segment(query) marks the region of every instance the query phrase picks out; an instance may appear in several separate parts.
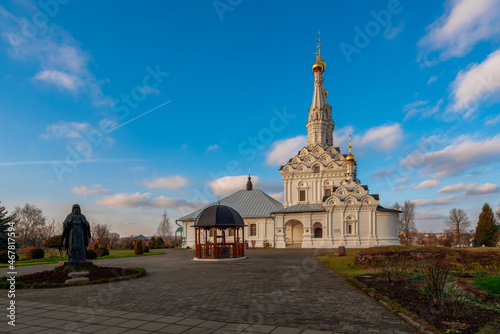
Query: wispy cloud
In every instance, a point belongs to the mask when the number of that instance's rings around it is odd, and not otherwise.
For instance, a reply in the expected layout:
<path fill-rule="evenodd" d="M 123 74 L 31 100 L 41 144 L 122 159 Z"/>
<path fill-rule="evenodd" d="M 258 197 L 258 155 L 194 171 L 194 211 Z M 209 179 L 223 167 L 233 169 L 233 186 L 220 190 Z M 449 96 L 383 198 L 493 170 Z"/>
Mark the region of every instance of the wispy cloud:
<path fill-rule="evenodd" d="M 493 126 L 497 125 L 500 121 L 500 114 L 495 116 L 487 118 L 487 119 L 485 123 L 486 126 Z"/>
<path fill-rule="evenodd" d="M 383 170 L 372 173 L 371 177 L 377 179 L 382 178 L 386 176 L 390 176 L 390 175 L 394 174 L 395 170 L 393 169 L 386 169 L 388 170 Z"/>
<path fill-rule="evenodd" d="M 271 145 L 271 149 L 266 153 L 266 163 L 271 166 L 278 166 L 286 164 L 289 159 L 297 154 L 300 149 L 304 147 L 307 143 L 307 137 L 302 135 L 288 139 L 280 140 L 275 142 Z"/>
<path fill-rule="evenodd" d="M 391 23 L 388 25 L 384 32 L 384 38 L 388 40 L 393 40 L 403 31 L 404 27 L 404 22 L 402 21 L 399 25 L 395 26 Z"/>
<path fill-rule="evenodd" d="M 435 173 L 435 177 L 445 177 L 459 174 L 471 168 L 479 166 L 483 167 L 489 163 L 500 160 L 500 134 L 494 137 L 481 140 L 477 140 L 470 136 L 461 136 L 457 138 L 448 146 L 440 150 L 426 152 L 416 151 L 412 153 L 402 160 L 400 164 L 406 168 L 412 169 L 422 167 L 425 173 Z"/>
<path fill-rule="evenodd" d="M 436 114 L 440 111 L 443 100 L 441 99 L 434 105 L 430 104 L 428 100 L 422 101 L 424 100 L 418 100 L 413 102 L 406 105 L 402 108 L 403 113 L 405 113 L 404 121 L 405 121 L 413 117 L 419 117 L 419 119 L 423 119 L 428 118 Z"/>
<path fill-rule="evenodd" d="M 139 93 L 140 92 L 146 95 L 158 95 L 160 94 L 160 90 L 156 88 L 153 88 L 145 86 L 139 89 Z"/>
<path fill-rule="evenodd" d="M 208 146 L 206 151 L 208 152 L 217 150 L 218 148 L 219 150 L 219 145 L 217 144 L 212 145 Z"/>
<path fill-rule="evenodd" d="M 418 189 L 427 188 L 431 188 L 435 187 L 439 185 L 439 180 L 434 179 L 430 179 L 422 182 L 413 188 Z"/>
<path fill-rule="evenodd" d="M 172 209 L 185 212 L 188 211 L 194 211 L 209 204 L 207 201 L 191 201 L 178 198 L 169 198 L 162 196 L 154 198 L 151 197 L 151 193 L 141 193 L 137 192 L 135 193 L 121 193 L 105 197 L 95 202 L 96 205 L 114 208 L 129 208 L 144 207 L 149 208 Z"/>
<path fill-rule="evenodd" d="M 161 188 L 175 190 L 187 186 L 189 182 L 187 178 L 178 175 L 174 175 L 176 176 L 160 177 L 155 179 L 151 181 L 147 181 L 145 180 L 140 182 L 140 184 L 144 185 L 148 188 L 152 189 L 153 188 Z"/>
<path fill-rule="evenodd" d="M 49 24 L 34 31 L 29 32 L 29 39 L 22 37 L 26 35 L 27 24 L 38 10 L 35 6 L 24 6 L 25 11 L 29 12 L 28 17 L 18 17 L 0 6 L 0 26 L 5 43 L 9 45 L 8 50 L 11 57 L 20 61 L 36 62 L 38 68 L 32 78 L 36 82 L 57 88 L 75 95 L 84 94 L 90 97 L 94 106 L 113 105 L 111 98 L 104 96 L 101 87 L 102 81 L 97 80 L 89 66 L 92 59 L 88 52 L 83 50 L 78 42 L 64 29 L 54 24 Z"/>
<path fill-rule="evenodd" d="M 440 61 L 449 59 L 453 57 L 461 57 L 469 53 L 477 43 L 498 35 L 500 31 L 500 22 L 498 18 L 500 15 L 500 3 L 496 0 L 448 0 L 446 4 L 446 13 L 440 18 L 429 26 L 426 34 L 418 43 L 420 51 L 418 59 L 423 65 L 430 66 Z"/>
<path fill-rule="evenodd" d="M 452 195 L 444 197 L 429 199 L 416 199 L 411 202 L 414 202 L 416 206 L 420 206 L 437 205 L 442 205 L 450 203 L 457 200 L 460 196 L 461 195 Z"/>
<path fill-rule="evenodd" d="M 478 185 L 475 183 L 460 183 L 458 184 L 446 186 L 438 190 L 437 193 L 445 193 L 462 191 L 467 190 L 473 189 Z"/>
<path fill-rule="evenodd" d="M 76 194 L 77 195 L 82 195 L 86 196 L 86 195 L 107 194 L 111 194 L 114 192 L 109 189 L 103 189 L 101 185 L 96 184 L 89 188 L 85 186 L 79 186 L 71 188 L 72 193 Z"/>

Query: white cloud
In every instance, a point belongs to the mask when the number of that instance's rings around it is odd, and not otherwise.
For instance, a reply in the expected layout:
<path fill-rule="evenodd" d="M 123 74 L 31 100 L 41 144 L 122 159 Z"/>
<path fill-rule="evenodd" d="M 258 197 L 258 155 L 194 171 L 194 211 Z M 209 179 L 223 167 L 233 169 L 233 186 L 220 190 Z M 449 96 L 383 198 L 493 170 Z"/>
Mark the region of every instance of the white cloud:
<path fill-rule="evenodd" d="M 218 144 L 213 144 L 215 145 L 211 145 L 207 147 L 207 152 L 216 150 L 220 147 L 219 146 Z"/>
<path fill-rule="evenodd" d="M 445 193 L 461 191 L 468 190 L 475 188 L 478 185 L 475 183 L 460 183 L 458 184 L 446 186 L 438 190 L 437 193 Z"/>
<path fill-rule="evenodd" d="M 248 180 L 248 175 L 242 175 L 238 176 L 226 176 L 222 177 L 210 182 L 210 188 L 211 192 L 215 195 L 224 197 L 229 195 L 237 191 L 246 189 L 246 184 Z M 255 189 L 262 185 L 261 179 L 257 176 L 252 175 L 251 177 L 254 190 Z"/>
<path fill-rule="evenodd" d="M 280 202 L 283 202 L 284 200 L 284 192 L 278 192 L 274 193 L 269 193 L 267 194 L 276 200 Z"/>
<path fill-rule="evenodd" d="M 394 39 L 403 31 L 404 27 L 404 22 L 402 22 L 397 26 L 392 27 L 392 23 L 390 23 L 384 32 L 384 38 L 388 40 L 392 40 Z"/>
<path fill-rule="evenodd" d="M 416 212 L 415 217 L 416 220 L 433 220 L 437 219 L 441 220 L 446 218 L 445 216 L 437 214 L 424 213 L 420 212 Z"/>
<path fill-rule="evenodd" d="M 388 170 L 384 170 L 378 171 L 376 172 L 371 175 L 373 179 L 374 178 L 376 179 L 378 178 L 382 178 L 386 176 L 389 176 L 395 173 L 394 169 L 386 169 Z"/>
<path fill-rule="evenodd" d="M 409 179 L 410 181 L 410 177 L 403 177 L 405 178 L 400 178 L 395 181 L 395 183 L 404 183 L 408 181 Z"/>
<path fill-rule="evenodd" d="M 458 199 L 459 195 L 452 195 L 444 197 L 429 199 L 416 199 L 411 202 L 414 202 L 416 206 L 420 206 L 437 205 L 447 204 L 454 201 L 454 200 Z"/>
<path fill-rule="evenodd" d="M 426 188 L 431 188 L 435 187 L 439 185 L 439 181 L 435 179 L 430 179 L 422 182 L 413 188 L 417 189 Z"/>
<path fill-rule="evenodd" d="M 500 121 L 500 114 L 494 117 L 490 117 L 486 120 L 485 125 L 488 126 L 493 126 L 497 125 Z"/>
<path fill-rule="evenodd" d="M 482 140 L 476 140 L 468 136 L 460 136 L 451 144 L 443 149 L 435 151 L 423 152 L 419 150 L 414 151 L 400 162 L 402 166 L 410 170 L 416 168 L 423 167 L 423 172 L 428 173 L 435 173 L 434 177 L 439 178 L 459 174 L 473 167 L 481 166 L 483 167 L 489 163 L 495 161 L 500 160 L 500 134 L 494 137 Z"/>
<path fill-rule="evenodd" d="M 90 188 L 89 188 L 85 186 L 80 186 L 71 188 L 71 190 L 74 194 L 78 195 L 82 195 L 87 196 L 85 195 L 105 194 L 111 194 L 112 192 L 111 190 L 107 189 L 103 189 L 102 186 L 98 185 L 94 185 Z"/>
<path fill-rule="evenodd" d="M 47 126 L 46 133 L 40 135 L 41 138 L 47 138 L 45 139 L 54 138 L 68 138 L 72 139 L 79 138 L 83 138 L 81 131 L 88 131 L 91 129 L 91 125 L 89 123 L 67 122 L 61 121 L 61 122 Z"/>
<path fill-rule="evenodd" d="M 129 208 L 147 205 L 151 201 L 150 197 L 151 193 L 142 193 L 137 192 L 132 194 L 122 193 L 116 194 L 111 196 L 107 196 L 96 202 L 97 205 L 105 206 L 115 208 Z"/>
<path fill-rule="evenodd" d="M 491 54 L 481 64 L 474 64 L 467 69 L 460 71 L 451 86 L 453 91 L 452 93 L 454 102 L 451 107 L 453 111 L 466 111 L 465 116 L 466 118 L 479 108 L 480 104 L 488 101 L 495 102 L 499 100 L 500 96 L 500 49 Z"/>
<path fill-rule="evenodd" d="M 188 185 L 188 179 L 180 176 L 179 175 L 175 175 L 175 176 L 164 177 L 160 177 L 155 179 L 151 181 L 145 181 L 139 182 L 144 185 L 148 188 L 163 188 L 167 189 L 176 190 L 180 188 L 185 187 Z"/>
<path fill-rule="evenodd" d="M 54 24 L 50 24 L 43 27 L 39 27 L 34 31 L 27 27 L 26 21 L 31 22 L 39 10 L 29 6 L 25 6 L 27 18 L 14 16 L 4 8 L 0 6 L 0 24 L 1 36 L 9 47 L 8 52 L 16 60 L 23 61 L 36 62 L 38 68 L 32 77 L 35 81 L 60 88 L 73 94 L 84 94 L 90 96 L 93 104 L 97 106 L 108 105 L 113 105 L 111 98 L 104 96 L 101 87 L 102 82 L 96 79 L 89 67 L 92 58 L 70 34 L 62 28 Z"/>
<path fill-rule="evenodd" d="M 441 99 L 434 105 L 429 104 L 429 101 L 418 100 L 414 102 L 408 104 L 403 107 L 402 111 L 406 114 L 404 118 L 405 121 L 413 117 L 420 115 L 419 119 L 422 119 L 430 117 L 434 115 L 440 111 L 443 100 Z"/>
<path fill-rule="evenodd" d="M 427 85 L 429 85 L 438 80 L 438 76 L 432 75 L 429 79 L 427 83 Z"/>
<path fill-rule="evenodd" d="M 160 90 L 156 88 L 153 88 L 145 86 L 139 89 L 139 93 L 140 92 L 147 95 L 158 95 L 160 94 Z"/>
<path fill-rule="evenodd" d="M 181 211 L 194 211 L 209 204 L 207 201 L 192 201 L 176 198 L 167 198 L 163 196 L 160 196 L 156 198 L 151 198 L 151 193 L 142 193 L 137 192 L 132 194 L 122 193 L 105 197 L 95 203 L 97 205 L 115 208 L 130 208 L 141 207 L 150 208 L 173 209 Z"/>
<path fill-rule="evenodd" d="M 266 163 L 271 166 L 280 166 L 286 164 L 290 158 L 296 155 L 301 148 L 307 145 L 307 137 L 302 135 L 293 138 L 282 140 L 277 141 L 273 143 L 271 149 L 267 153 Z"/>
<path fill-rule="evenodd" d="M 446 13 L 434 23 L 427 27 L 427 33 L 418 43 L 420 50 L 419 61 L 425 65 L 429 66 L 434 64 L 440 60 L 446 60 L 453 57 L 466 56 L 478 42 L 483 41 L 498 35 L 500 31 L 500 22 L 498 18 L 500 15 L 500 3 L 496 0 L 448 0 L 446 5 L 447 9 Z M 438 52 L 436 59 L 429 59 L 430 53 Z"/>
<path fill-rule="evenodd" d="M 400 146 L 403 138 L 403 132 L 401 128 L 400 124 L 393 124 L 391 125 L 383 125 L 371 128 L 358 140 L 362 146 L 369 146 L 374 149 L 383 151 L 387 152 L 395 148 Z M 353 146 L 355 143 L 355 139 L 353 139 Z"/>
<path fill-rule="evenodd" d="M 492 193 L 496 193 L 499 192 L 500 188 L 498 185 L 490 183 L 485 183 L 487 184 L 483 184 L 479 185 L 473 189 L 469 190 L 465 192 L 465 196 L 483 195 Z"/>

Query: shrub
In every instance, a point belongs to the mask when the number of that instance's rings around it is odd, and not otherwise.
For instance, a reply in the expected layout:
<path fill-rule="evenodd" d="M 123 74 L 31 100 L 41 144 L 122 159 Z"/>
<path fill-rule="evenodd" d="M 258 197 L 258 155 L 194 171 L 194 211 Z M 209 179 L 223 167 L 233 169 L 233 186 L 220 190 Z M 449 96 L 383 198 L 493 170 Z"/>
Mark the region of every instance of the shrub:
<path fill-rule="evenodd" d="M 144 246 L 146 247 L 143 247 L 143 253 L 149 253 L 150 251 L 148 246 Z"/>
<path fill-rule="evenodd" d="M 138 241 L 137 239 L 135 246 L 134 253 L 137 255 L 143 254 L 143 250 L 142 241 L 140 238 Z"/>
<path fill-rule="evenodd" d="M 97 255 L 96 251 L 92 250 L 86 250 L 86 259 L 88 260 L 93 259 L 97 259 Z"/>
<path fill-rule="evenodd" d="M 62 235 L 56 235 L 46 240 L 44 244 L 44 247 L 50 248 L 54 248 L 58 250 L 61 258 L 63 255 L 63 250 L 64 246 L 62 240 Z"/>
<path fill-rule="evenodd" d="M 155 237 L 151 237 L 148 242 L 148 244 L 150 248 L 154 248 L 155 246 L 156 239 Z"/>
<path fill-rule="evenodd" d="M 44 253 L 43 249 L 37 248 L 33 248 L 28 252 L 27 257 L 29 259 L 40 259 L 44 258 L 45 253 Z"/>
<path fill-rule="evenodd" d="M 109 250 L 105 247 L 101 247 L 97 248 L 97 250 L 95 250 L 97 257 L 101 257 L 104 256 L 109 255 Z"/>
<path fill-rule="evenodd" d="M 98 241 L 94 241 L 96 242 L 93 244 L 92 250 L 97 251 L 98 247 L 99 249 L 99 245 Z"/>
<path fill-rule="evenodd" d="M 161 237 L 157 237 L 155 241 L 155 248 L 163 248 L 165 243 L 164 242 L 163 238 Z"/>
<path fill-rule="evenodd" d="M 5 250 L 0 252 L 0 263 L 8 263 L 9 260 L 8 255 L 8 250 Z M 16 252 L 15 254 L 15 261 L 18 261 L 19 258 Z"/>

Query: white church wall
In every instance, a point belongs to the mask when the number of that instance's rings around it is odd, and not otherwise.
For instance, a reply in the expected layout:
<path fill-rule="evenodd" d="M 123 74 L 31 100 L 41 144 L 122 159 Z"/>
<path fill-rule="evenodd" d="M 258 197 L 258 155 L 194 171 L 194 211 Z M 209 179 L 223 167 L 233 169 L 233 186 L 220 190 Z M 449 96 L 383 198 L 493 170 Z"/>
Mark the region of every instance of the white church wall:
<path fill-rule="evenodd" d="M 385 245 L 399 245 L 397 226 L 398 214 L 391 212 L 384 212 L 376 211 L 377 221 L 377 229 L 378 245 L 382 246 Z"/>

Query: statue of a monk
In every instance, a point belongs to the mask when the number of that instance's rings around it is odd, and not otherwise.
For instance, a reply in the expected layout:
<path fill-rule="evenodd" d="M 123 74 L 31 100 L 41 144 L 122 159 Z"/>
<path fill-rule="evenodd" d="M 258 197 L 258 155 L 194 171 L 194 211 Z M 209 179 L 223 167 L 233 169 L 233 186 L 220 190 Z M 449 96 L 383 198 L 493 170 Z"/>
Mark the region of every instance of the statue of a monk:
<path fill-rule="evenodd" d="M 84 215 L 81 214 L 81 210 L 79 204 L 74 204 L 72 208 L 72 213 L 69 214 L 63 224 L 63 230 L 62 239 L 64 247 L 68 256 L 68 261 L 85 261 L 87 247 L 91 237 L 90 226 Z"/>

